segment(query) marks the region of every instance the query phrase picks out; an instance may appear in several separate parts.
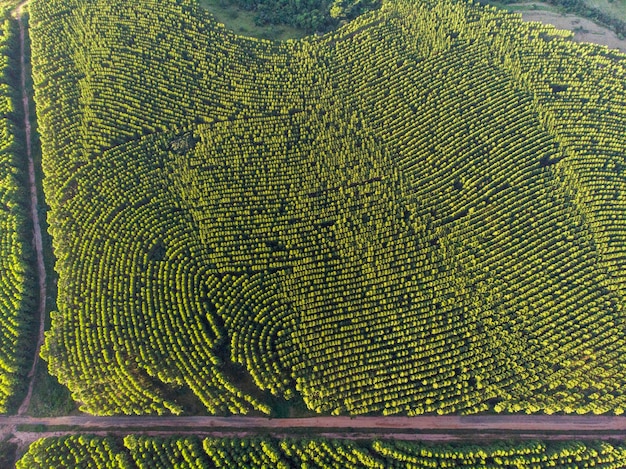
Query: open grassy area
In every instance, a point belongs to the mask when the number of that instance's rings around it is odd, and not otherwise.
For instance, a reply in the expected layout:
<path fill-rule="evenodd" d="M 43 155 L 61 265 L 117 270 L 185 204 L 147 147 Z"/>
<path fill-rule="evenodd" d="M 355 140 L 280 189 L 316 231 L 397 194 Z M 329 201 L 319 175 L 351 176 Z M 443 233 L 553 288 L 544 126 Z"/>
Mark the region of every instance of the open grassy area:
<path fill-rule="evenodd" d="M 51 376 L 48 372 L 44 361 L 40 361 L 35 376 L 35 385 L 30 406 L 27 413 L 32 416 L 43 417 L 52 417 L 66 415 L 74 415 L 79 413 L 77 405 L 71 398 L 71 396 L 67 388 L 59 383 L 56 377 Z"/>
<path fill-rule="evenodd" d="M 307 34 L 303 31 L 289 26 L 281 25 L 257 25 L 255 22 L 255 13 L 241 9 L 224 0 L 198 0 L 200 5 L 207 10 L 220 22 L 224 24 L 226 28 L 232 30 L 235 34 L 243 36 L 248 36 L 279 41 L 301 38 Z"/>

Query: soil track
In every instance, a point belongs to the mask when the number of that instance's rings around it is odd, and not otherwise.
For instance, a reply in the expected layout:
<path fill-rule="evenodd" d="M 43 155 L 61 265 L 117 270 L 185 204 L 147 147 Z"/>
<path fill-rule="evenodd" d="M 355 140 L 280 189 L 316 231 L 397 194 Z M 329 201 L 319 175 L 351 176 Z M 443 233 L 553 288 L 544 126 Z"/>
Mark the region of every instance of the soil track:
<path fill-rule="evenodd" d="M 626 434 L 626 417 L 608 416 L 519 415 L 433 416 L 401 417 L 378 416 L 368 417 L 326 416 L 303 418 L 276 418 L 233 416 L 224 417 L 202 416 L 179 417 L 175 416 L 122 416 L 100 417 L 86 415 L 54 417 L 30 417 L 18 415 L 14 416 L 0 416 L 0 426 L 35 425 L 43 428 L 50 427 L 72 427 L 80 429 L 104 430 L 115 429 L 131 432 L 135 430 L 142 434 L 149 428 L 173 434 L 188 431 L 217 430 L 256 431 L 289 429 L 293 430 L 305 429 L 317 434 L 321 429 L 330 429 L 338 433 L 348 433 L 356 431 L 371 431 L 393 434 L 398 433 L 415 432 L 456 433 L 463 432 L 471 436 L 473 432 L 494 433 L 494 437 L 505 438 L 513 433 L 522 432 L 526 433 L 587 434 L 591 437 L 597 434 L 611 434 L 622 435 Z"/>
<path fill-rule="evenodd" d="M 586 42 L 605 45 L 611 49 L 617 49 L 622 52 L 626 52 L 626 39 L 620 39 L 614 32 L 607 28 L 599 25 L 588 19 L 571 14 L 562 14 L 546 11 L 523 11 L 522 16 L 525 21 L 537 21 L 546 24 L 551 24 L 560 29 L 566 29 L 574 32 L 574 41 L 581 42 Z"/>
<path fill-rule="evenodd" d="M 109 435 L 122 436 L 130 434 L 167 437 L 175 435 L 205 437 L 244 437 L 267 435 L 280 438 L 293 437 L 320 437 L 353 440 L 371 440 L 375 439 L 441 442 L 465 441 L 478 442 L 503 440 L 626 440 L 626 417 L 602 416 L 496 415 L 466 416 L 374 417 L 324 417 L 277 419 L 258 417 L 221 417 L 129 416 L 97 417 L 84 415 L 47 418 L 26 417 L 17 415 L 0 417 L 0 431 L 6 428 L 11 435 L 10 441 L 18 445 L 17 455 L 22 454 L 30 444 L 40 438 L 79 434 Z"/>
<path fill-rule="evenodd" d="M 46 302 L 46 274 L 43 253 L 41 229 L 38 210 L 39 208 L 34 163 L 32 156 L 30 113 L 29 98 L 26 85 L 27 69 L 25 55 L 25 39 L 26 33 L 22 14 L 24 6 L 29 2 L 27 0 L 22 2 L 14 9 L 13 14 L 19 24 L 20 58 L 20 78 L 22 103 L 23 107 L 28 173 L 28 180 L 30 199 L 30 213 L 33 230 L 33 242 L 37 267 L 38 289 L 39 296 L 37 317 L 39 325 L 36 344 L 32 366 L 27 376 L 29 381 L 28 391 L 18 410 L 18 415 L 24 415 L 29 407 L 34 385 L 34 377 L 39 358 L 39 354 L 44 338 Z"/>
<path fill-rule="evenodd" d="M 590 19 L 573 14 L 568 14 L 551 11 L 554 7 L 549 4 L 541 2 L 521 2 L 517 3 L 508 4 L 506 8 L 522 13 L 522 18 L 526 21 L 531 21 L 540 22 L 544 24 L 550 24 L 560 29 L 570 30 L 574 33 L 573 40 L 579 42 L 585 42 L 605 45 L 611 49 L 617 49 L 622 52 L 626 52 L 626 39 L 620 39 L 614 31 L 606 27 L 596 23 Z"/>

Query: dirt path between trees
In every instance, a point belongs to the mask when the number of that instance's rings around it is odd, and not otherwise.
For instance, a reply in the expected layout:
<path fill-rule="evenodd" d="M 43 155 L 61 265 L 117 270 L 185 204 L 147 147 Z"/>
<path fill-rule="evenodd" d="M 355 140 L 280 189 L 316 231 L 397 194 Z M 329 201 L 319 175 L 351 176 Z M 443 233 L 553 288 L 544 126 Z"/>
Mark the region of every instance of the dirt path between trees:
<path fill-rule="evenodd" d="M 590 19 L 571 13 L 561 13 L 555 10 L 555 6 L 539 1 L 522 1 L 520 2 L 507 4 L 505 8 L 515 12 L 521 13 L 523 20 L 543 23 L 553 25 L 559 29 L 571 30 L 574 33 L 573 40 L 577 42 L 585 42 L 605 45 L 611 49 L 616 49 L 626 53 L 626 39 L 618 37 L 614 31 L 607 27 L 596 23 Z"/>
<path fill-rule="evenodd" d="M 46 302 L 46 274 L 43 253 L 41 229 L 38 210 L 39 208 L 34 163 L 32 155 L 32 145 L 29 98 L 26 85 L 27 67 L 25 56 L 25 29 L 22 12 L 28 1 L 23 1 L 13 10 L 13 16 L 17 19 L 19 26 L 20 56 L 20 75 L 21 91 L 24 119 L 28 173 L 28 180 L 30 199 L 30 213 L 33 230 L 33 238 L 37 268 L 38 288 L 38 307 L 37 318 L 39 325 L 32 366 L 27 376 L 29 381 L 28 391 L 18 410 L 18 415 L 24 415 L 29 407 L 34 385 L 34 377 L 39 358 L 39 354 L 44 338 Z"/>
<path fill-rule="evenodd" d="M 393 416 L 353 417 L 345 416 L 325 416 L 301 418 L 277 418 L 234 416 L 223 417 L 205 416 L 180 417 L 167 415 L 159 416 L 119 416 L 101 417 L 86 415 L 54 417 L 32 417 L 16 415 L 12 416 L 0 416 L 0 427 L 24 425 L 38 426 L 42 431 L 49 427 L 59 428 L 68 427 L 73 431 L 119 430 L 130 433 L 134 432 L 161 431 L 171 434 L 195 431 L 269 431 L 289 429 L 295 433 L 304 430 L 316 434 L 323 429 L 340 434 L 367 431 L 393 434 L 419 432 L 444 434 L 464 433 L 470 437 L 477 433 L 493 433 L 493 439 L 505 438 L 517 433 L 551 433 L 557 435 L 588 435 L 594 438 L 598 435 L 626 435 L 626 417 L 617 416 L 515 415 L 478 415 L 466 416 L 440 415 L 411 417 Z"/>
<path fill-rule="evenodd" d="M 0 416 L 0 428 L 11 428 L 11 441 L 17 445 L 17 456 L 23 453 L 31 443 L 40 438 L 80 434 L 125 436 L 129 434 L 168 437 L 172 436 L 223 437 L 246 437 L 268 435 L 279 438 L 293 437 L 312 438 L 318 437 L 353 440 L 371 440 L 375 439 L 392 440 L 441 442 L 465 441 L 480 442 L 503 440 L 626 440 L 626 417 L 603 416 L 495 415 L 465 416 L 372 417 L 321 417 L 278 419 L 234 416 L 228 417 L 197 416 L 191 417 L 161 416 L 128 416 L 96 417 L 87 415 L 46 418 L 19 416 Z"/>
<path fill-rule="evenodd" d="M 536 11 L 528 10 L 522 12 L 522 16 L 525 21 L 537 21 L 546 24 L 551 24 L 560 29 L 566 29 L 574 32 L 574 41 L 581 42 L 586 42 L 605 45 L 611 49 L 617 49 L 622 52 L 626 52 L 626 39 L 620 39 L 616 33 L 605 27 L 599 25 L 588 19 L 571 14 L 562 14 L 553 12 L 537 10 Z"/>

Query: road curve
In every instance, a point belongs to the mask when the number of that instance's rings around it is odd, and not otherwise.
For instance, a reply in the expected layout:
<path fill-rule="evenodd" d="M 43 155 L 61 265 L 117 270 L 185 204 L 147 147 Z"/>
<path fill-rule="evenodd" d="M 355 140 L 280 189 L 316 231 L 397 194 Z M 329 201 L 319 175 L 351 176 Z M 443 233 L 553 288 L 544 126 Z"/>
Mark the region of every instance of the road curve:
<path fill-rule="evenodd" d="M 17 416 L 0 416 L 0 426 L 32 425 L 61 427 L 70 426 L 77 428 L 102 429 L 139 429 L 138 433 L 152 429 L 172 429 L 179 432 L 212 429 L 235 429 L 242 431 L 249 429 L 326 429 L 341 430 L 345 432 L 367 430 L 397 433 L 410 431 L 461 432 L 547 432 L 564 434 L 574 432 L 581 434 L 588 433 L 607 433 L 626 434 L 626 417 L 606 416 L 500 415 L 460 416 L 377 417 L 321 417 L 277 419 L 235 416 L 223 417 L 199 416 L 184 417 L 170 416 L 121 416 L 101 417 L 84 415 L 40 418 L 15 415 Z"/>

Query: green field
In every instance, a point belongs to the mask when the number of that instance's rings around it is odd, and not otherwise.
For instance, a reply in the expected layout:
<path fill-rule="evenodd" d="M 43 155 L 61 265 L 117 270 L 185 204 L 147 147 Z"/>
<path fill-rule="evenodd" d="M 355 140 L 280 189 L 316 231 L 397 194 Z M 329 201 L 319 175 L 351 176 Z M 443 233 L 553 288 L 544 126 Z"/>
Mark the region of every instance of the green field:
<path fill-rule="evenodd" d="M 307 34 L 319 34 L 330 31 L 368 11 L 376 9 L 380 6 L 381 0 L 218 0 L 200 0 L 200 5 L 204 6 L 229 28 L 239 34 L 272 39 L 280 39 L 301 37 Z"/>
<path fill-rule="evenodd" d="M 234 468 L 271 468 L 284 469 L 302 467 L 355 469 L 360 468 L 386 469 L 390 468 L 465 467 L 490 469 L 517 467 L 547 468 L 552 467 L 576 467 L 621 468 L 626 464 L 626 446 L 596 442 L 565 442 L 548 444 L 540 442 L 512 443 L 506 442 L 483 445 L 466 444 L 436 445 L 420 443 L 374 441 L 358 443 L 338 440 L 308 439 L 278 439 L 262 437 L 244 439 L 177 437 L 167 439 L 129 435 L 120 441 L 110 437 L 97 437 L 88 435 L 41 439 L 31 445 L 27 453 L 17 462 L 17 469 L 31 469 L 61 467 L 140 469 L 195 468 L 223 467 Z"/>
<path fill-rule="evenodd" d="M 265 39 L 276 40 L 283 40 L 300 38 L 306 35 L 304 31 L 287 25 L 276 25 L 272 24 L 264 25 L 258 25 L 255 19 L 255 13 L 244 10 L 224 0 L 200 0 L 200 5 L 212 14 L 216 20 L 222 23 L 236 34 L 244 36 L 251 36 Z"/>
<path fill-rule="evenodd" d="M 190 0 L 137 2 L 131 10 L 118 0 L 34 0 L 31 6 L 33 70 L 50 224 L 59 275 L 57 307 L 43 352 L 51 371 L 88 413 L 100 414 L 191 413 L 288 414 L 290 408 L 336 414 L 395 414 L 503 412 L 622 413 L 626 406 L 626 347 L 623 306 L 626 293 L 625 238 L 626 61 L 603 47 L 571 43 L 568 34 L 489 7 L 454 1 L 390 1 L 327 35 L 280 43 L 237 36 L 215 23 L 202 7 Z"/>

